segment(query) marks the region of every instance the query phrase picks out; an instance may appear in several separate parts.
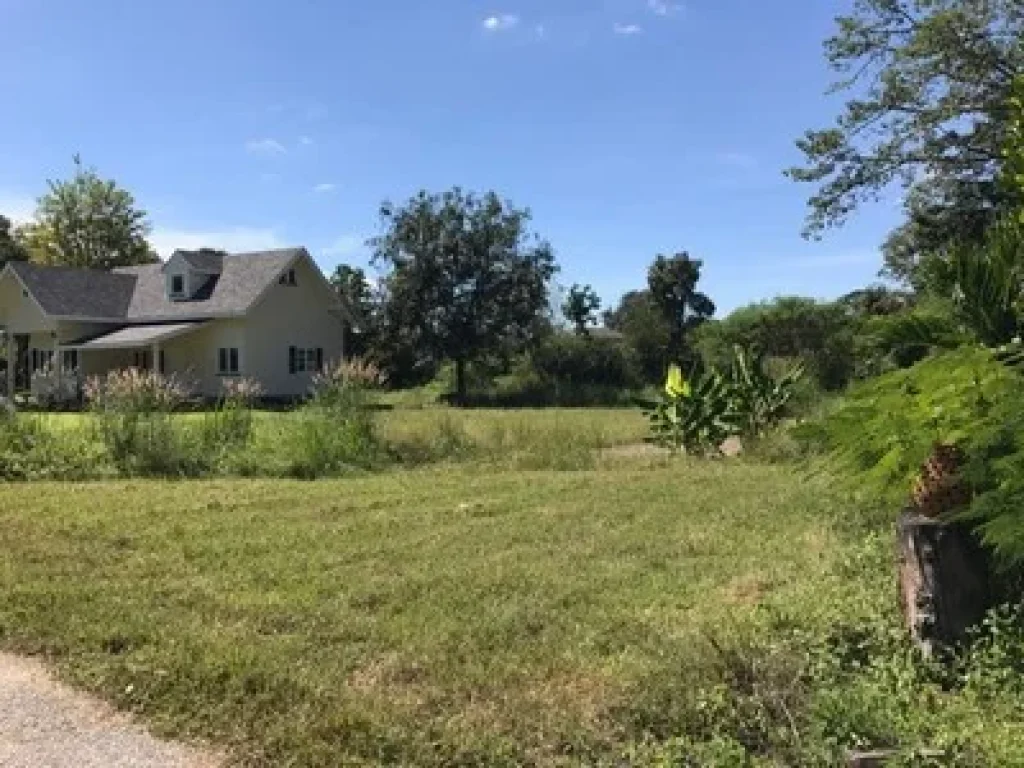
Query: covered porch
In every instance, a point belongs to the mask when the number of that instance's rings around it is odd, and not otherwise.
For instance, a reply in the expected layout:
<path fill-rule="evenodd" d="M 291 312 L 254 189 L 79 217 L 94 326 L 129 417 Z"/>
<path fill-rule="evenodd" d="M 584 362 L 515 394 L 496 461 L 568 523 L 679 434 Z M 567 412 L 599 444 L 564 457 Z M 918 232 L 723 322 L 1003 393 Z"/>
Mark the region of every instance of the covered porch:
<path fill-rule="evenodd" d="M 130 326 L 64 341 L 60 332 L 51 333 L 49 342 L 12 333 L 4 333 L 4 346 L 7 363 L 4 379 L 6 392 L 30 391 L 33 396 L 46 394 L 35 390 L 51 387 L 56 381 L 62 390 L 68 387 L 69 379 L 80 384 L 88 376 L 104 374 L 114 370 L 133 368 L 164 373 L 169 371 L 166 355 L 166 344 L 200 328 L 205 323 L 199 322 L 173 323 Z M 55 381 L 47 383 L 47 378 Z"/>

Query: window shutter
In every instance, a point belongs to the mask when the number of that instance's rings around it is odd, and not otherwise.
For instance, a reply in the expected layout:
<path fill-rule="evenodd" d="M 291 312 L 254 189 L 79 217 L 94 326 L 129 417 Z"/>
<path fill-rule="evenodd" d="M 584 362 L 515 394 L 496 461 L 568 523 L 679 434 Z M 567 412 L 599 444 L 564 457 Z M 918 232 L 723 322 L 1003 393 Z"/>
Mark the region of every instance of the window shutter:
<path fill-rule="evenodd" d="M 232 373 L 238 373 L 239 369 L 239 353 L 238 348 L 229 348 L 229 371 Z"/>
<path fill-rule="evenodd" d="M 289 346 L 289 374 L 296 374 L 297 364 L 297 349 L 293 346 Z"/>
<path fill-rule="evenodd" d="M 227 363 L 227 348 L 219 348 L 218 353 L 218 368 L 219 372 L 225 372 L 228 370 Z"/>
<path fill-rule="evenodd" d="M 323 369 L 323 348 L 316 348 L 316 371 L 320 373 Z"/>
<path fill-rule="evenodd" d="M 164 350 L 159 350 L 159 371 L 162 375 L 166 372 L 165 361 L 165 354 Z"/>

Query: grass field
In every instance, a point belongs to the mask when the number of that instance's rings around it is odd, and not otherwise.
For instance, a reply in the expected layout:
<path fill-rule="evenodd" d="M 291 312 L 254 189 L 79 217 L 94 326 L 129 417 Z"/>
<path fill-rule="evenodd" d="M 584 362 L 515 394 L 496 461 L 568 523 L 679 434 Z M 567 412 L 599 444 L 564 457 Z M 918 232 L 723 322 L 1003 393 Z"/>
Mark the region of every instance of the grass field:
<path fill-rule="evenodd" d="M 68 678 L 144 715 L 162 731 L 206 737 L 230 745 L 245 762 L 272 765 L 332 765 L 339 761 L 487 764 L 552 763 L 613 756 L 642 733 L 646 698 L 670 685 L 684 685 L 701 658 L 702 634 L 725 620 L 740 621 L 764 598 L 788 600 L 827 580 L 837 552 L 833 536 L 821 521 L 821 487 L 801 485 L 787 470 L 709 464 L 687 468 L 624 467 L 614 472 L 477 474 L 471 472 L 424 470 L 339 482 L 270 482 L 43 484 L 0 487 L 0 639 L 8 649 L 51 655 Z"/>
<path fill-rule="evenodd" d="M 1023 694 L 1008 696 L 1004 662 L 971 674 L 975 689 L 951 693 L 949 681 L 911 659 L 899 626 L 892 584 L 891 530 L 831 488 L 831 479 L 788 466 L 716 461 L 688 462 L 621 452 L 588 469 L 447 463 L 328 481 L 137 481 L 0 484 L 0 648 L 48 657 L 66 679 L 142 716 L 156 731 L 225 745 L 240 764 L 263 766 L 402 765 L 835 765 L 848 745 L 949 747 L 953 765 L 1010 765 L 1024 754 Z M 600 431 L 608 445 L 636 443 L 644 421 L 631 411 L 461 412 L 437 410 L 387 412 L 384 427 L 397 442 L 452 429 L 488 443 L 519 430 L 542 435 L 541 448 L 569 452 L 573 432 Z"/>

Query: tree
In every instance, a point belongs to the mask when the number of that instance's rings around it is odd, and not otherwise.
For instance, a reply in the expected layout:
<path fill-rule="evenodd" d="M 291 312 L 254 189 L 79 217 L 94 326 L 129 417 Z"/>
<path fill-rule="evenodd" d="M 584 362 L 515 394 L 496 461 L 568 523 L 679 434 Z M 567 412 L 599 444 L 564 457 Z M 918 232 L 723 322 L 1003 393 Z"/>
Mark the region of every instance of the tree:
<path fill-rule="evenodd" d="M 493 192 L 480 196 L 455 188 L 440 195 L 421 192 L 399 208 L 385 202 L 380 209 L 383 234 L 372 241 L 374 262 L 392 269 L 386 280 L 385 324 L 437 358 L 455 362 L 457 400 L 466 402 L 466 365 L 488 355 L 523 347 L 531 340 L 547 307 L 550 280 L 557 270 L 551 246 L 526 232 L 531 218 L 528 210 L 516 208 Z"/>
<path fill-rule="evenodd" d="M 604 312 L 604 324 L 609 329 L 621 333 L 626 343 L 633 351 L 646 383 L 662 381 L 669 361 L 669 348 L 672 332 L 670 326 L 647 290 L 634 290 L 623 295 L 617 308 Z"/>
<path fill-rule="evenodd" d="M 368 354 L 375 312 L 373 292 L 363 269 L 343 264 L 339 264 L 328 280 L 351 315 L 350 333 L 345 338 L 346 354 L 362 356 Z"/>
<path fill-rule="evenodd" d="M 27 259 L 27 254 L 16 237 L 13 231 L 11 221 L 0 213 L 0 271 L 8 261 L 21 261 Z"/>
<path fill-rule="evenodd" d="M 702 261 L 693 259 L 684 251 L 671 257 L 657 256 L 648 273 L 648 282 L 651 298 L 666 320 L 670 329 L 669 351 L 677 361 L 693 362 L 687 360 L 686 338 L 689 333 L 712 316 L 716 308 L 710 298 L 696 288 L 701 273 Z"/>
<path fill-rule="evenodd" d="M 819 302 L 810 298 L 791 296 L 748 305 L 735 310 L 723 319 L 705 324 L 694 335 L 693 343 L 705 364 L 722 369 L 730 364 L 736 346 L 753 349 L 770 357 L 783 358 L 798 358 L 805 362 L 821 386 L 827 389 L 838 389 L 844 386 L 853 374 L 855 365 L 854 350 L 855 317 L 853 311 L 845 304 L 838 302 Z"/>
<path fill-rule="evenodd" d="M 1013 78 L 1024 69 L 1024 5 L 1018 0 L 857 0 L 851 13 L 838 18 L 838 31 L 824 44 L 832 68 L 842 75 L 834 90 L 855 92 L 833 128 L 809 131 L 798 143 L 806 158 L 805 165 L 786 172 L 794 179 L 819 185 L 811 200 L 806 234 L 817 235 L 830 226 L 841 225 L 862 201 L 877 198 L 893 181 L 911 189 L 905 204 L 910 221 L 891 236 L 885 250 L 887 273 L 913 281 L 917 263 L 937 245 L 975 235 L 1019 196 L 996 184 L 1007 125 L 1006 114 Z"/>
<path fill-rule="evenodd" d="M 595 313 L 601 308 L 601 300 L 590 285 L 573 284 L 569 290 L 562 308 L 564 316 L 573 326 L 577 335 L 588 335 L 590 325 L 596 325 L 597 319 Z"/>
<path fill-rule="evenodd" d="M 101 179 L 93 169 L 83 166 L 80 157 L 74 156 L 75 173 L 69 181 L 48 181 L 49 191 L 39 200 L 34 221 L 23 229 L 25 246 L 32 260 L 43 264 L 103 269 L 155 262 L 158 258 L 146 239 L 151 229 L 145 211 L 136 208 L 134 197 L 113 181 Z"/>

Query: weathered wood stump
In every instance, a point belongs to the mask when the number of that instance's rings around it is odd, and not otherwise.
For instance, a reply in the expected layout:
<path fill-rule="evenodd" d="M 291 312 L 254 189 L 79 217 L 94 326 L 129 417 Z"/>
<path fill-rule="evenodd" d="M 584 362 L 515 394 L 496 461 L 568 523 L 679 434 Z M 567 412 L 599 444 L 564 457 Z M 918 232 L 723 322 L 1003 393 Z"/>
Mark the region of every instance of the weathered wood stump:
<path fill-rule="evenodd" d="M 966 526 L 925 517 L 910 509 L 901 516 L 898 523 L 899 579 L 904 620 L 916 645 L 927 655 L 932 655 L 938 648 L 951 646 L 964 639 L 967 630 L 978 623 L 991 605 L 992 597 L 989 556 Z"/>

